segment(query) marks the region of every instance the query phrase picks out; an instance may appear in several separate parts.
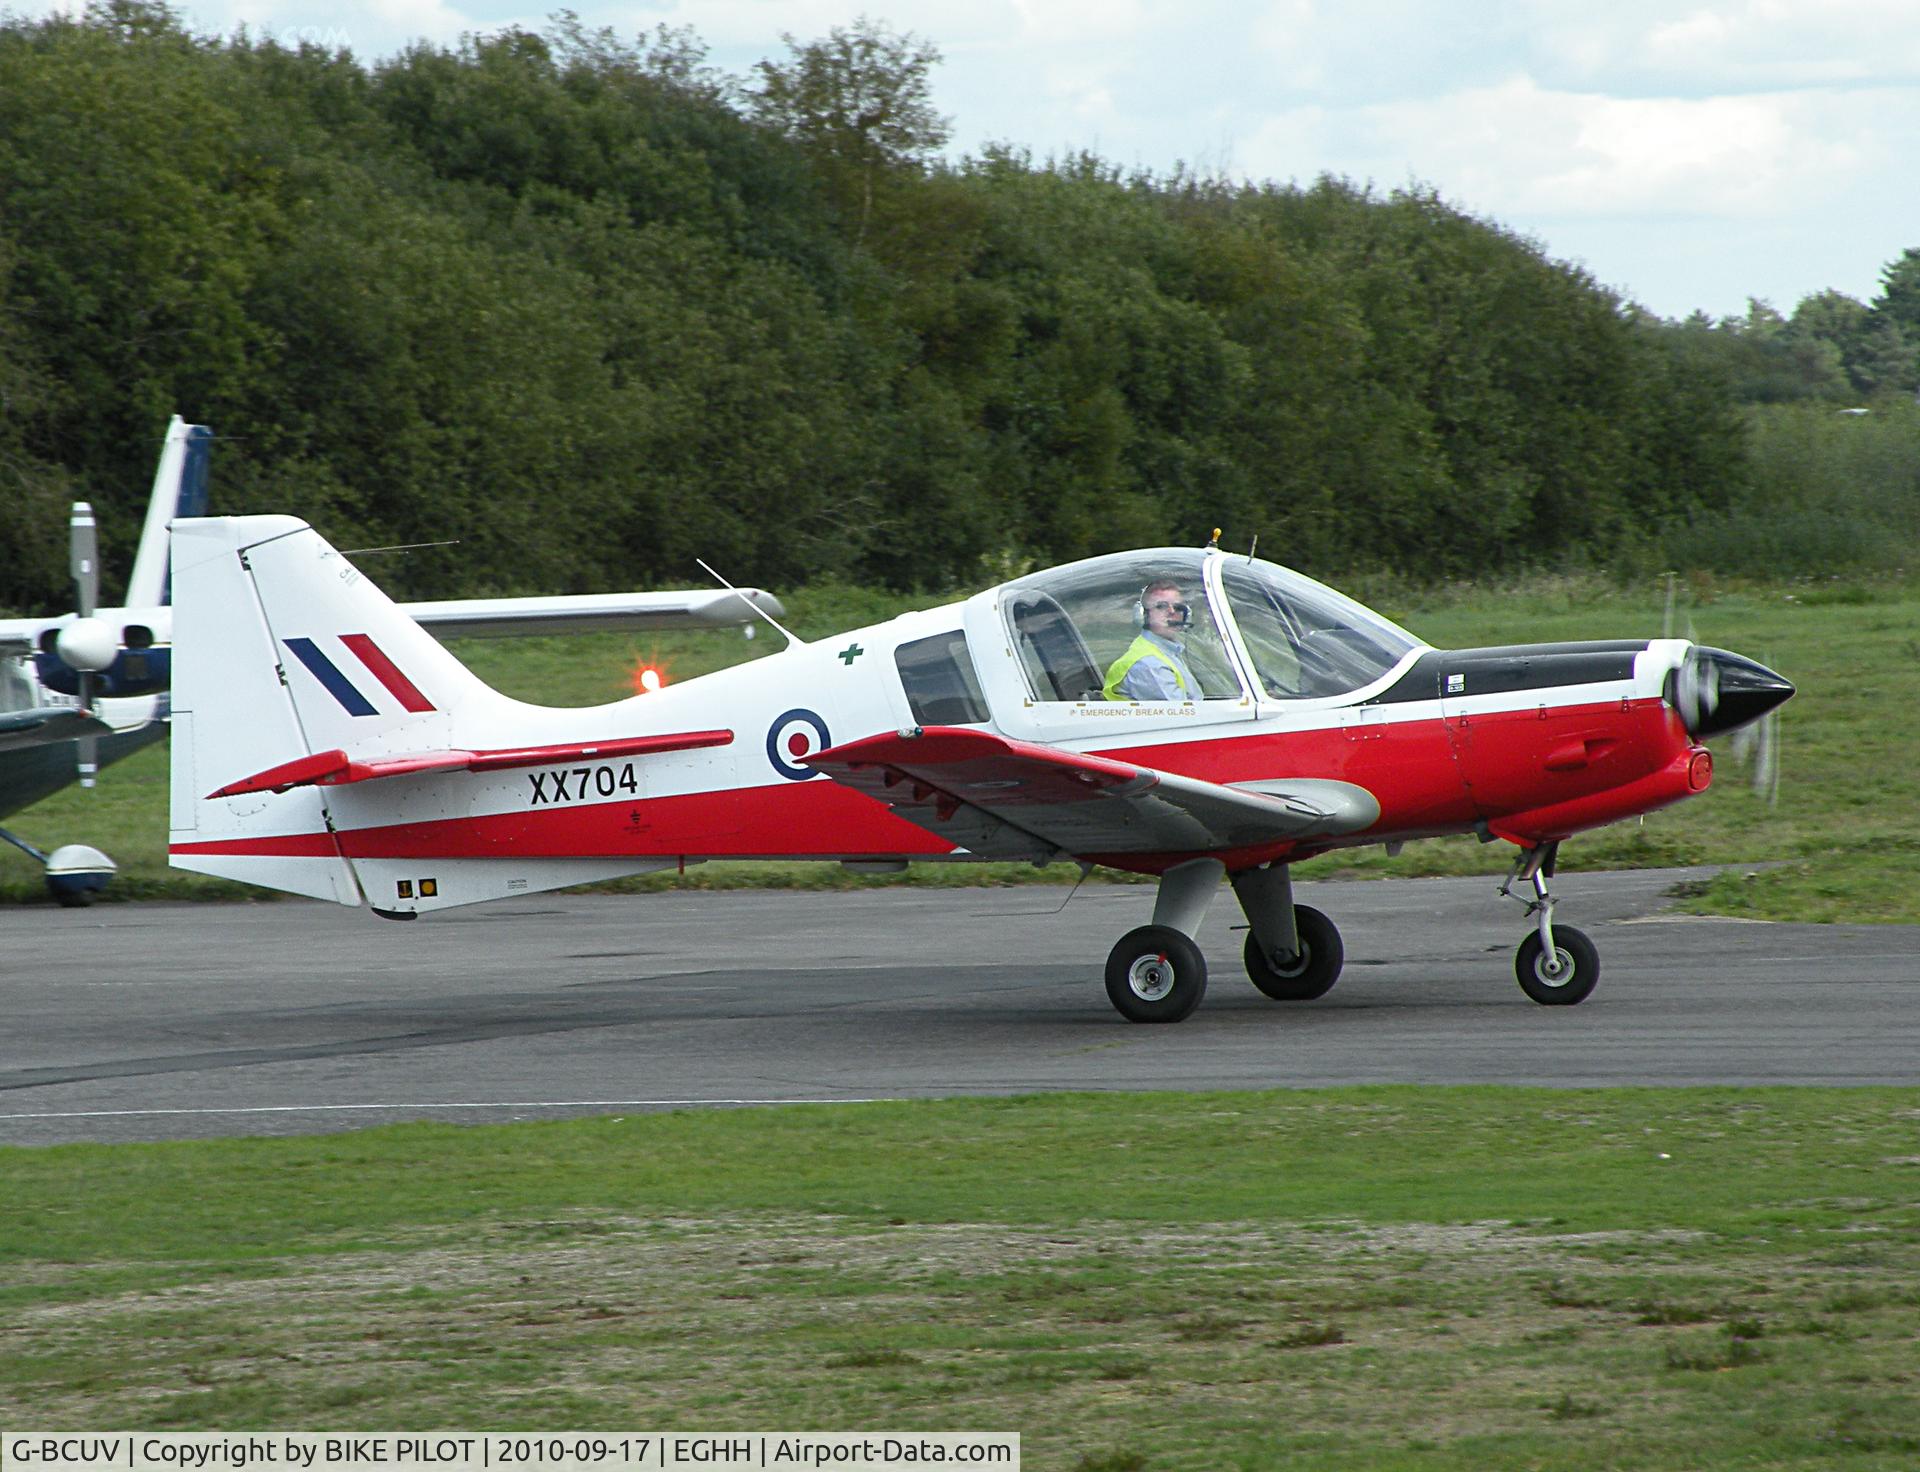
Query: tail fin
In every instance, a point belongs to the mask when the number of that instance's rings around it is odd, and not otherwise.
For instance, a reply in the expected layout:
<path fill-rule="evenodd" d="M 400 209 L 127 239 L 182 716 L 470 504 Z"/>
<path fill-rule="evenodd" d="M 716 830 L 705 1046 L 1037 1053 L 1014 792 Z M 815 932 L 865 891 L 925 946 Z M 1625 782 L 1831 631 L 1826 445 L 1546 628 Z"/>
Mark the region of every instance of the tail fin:
<path fill-rule="evenodd" d="M 173 573 L 176 589 L 170 853 L 173 865 L 354 905 L 362 896 L 351 865 L 342 854 L 325 789 L 309 786 L 215 798 L 209 795 L 246 778 L 333 750 L 368 757 L 449 747 L 459 716 L 479 719 L 509 702 L 483 684 L 304 522 L 285 516 L 177 520 L 173 527 Z"/>
<path fill-rule="evenodd" d="M 152 608 L 170 603 L 168 526 L 173 519 L 204 517 L 208 503 L 208 475 L 213 434 L 206 426 L 186 424 L 177 414 L 170 420 L 157 469 L 141 538 L 124 600 L 128 608 Z"/>

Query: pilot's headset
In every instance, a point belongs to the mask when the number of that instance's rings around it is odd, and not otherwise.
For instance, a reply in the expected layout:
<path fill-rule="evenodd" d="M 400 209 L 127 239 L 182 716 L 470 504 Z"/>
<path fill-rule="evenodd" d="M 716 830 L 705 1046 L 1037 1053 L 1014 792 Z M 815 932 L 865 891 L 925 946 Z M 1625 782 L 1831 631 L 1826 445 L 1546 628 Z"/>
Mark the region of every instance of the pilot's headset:
<path fill-rule="evenodd" d="M 1146 606 L 1148 595 L 1154 587 L 1163 586 L 1161 581 L 1157 580 L 1145 586 L 1136 598 L 1133 610 L 1134 621 L 1136 629 L 1144 631 L 1147 625 L 1146 614 Z M 1182 632 L 1192 629 L 1192 611 L 1191 603 L 1184 605 L 1185 612 L 1180 613 L 1172 624 L 1173 628 Z"/>

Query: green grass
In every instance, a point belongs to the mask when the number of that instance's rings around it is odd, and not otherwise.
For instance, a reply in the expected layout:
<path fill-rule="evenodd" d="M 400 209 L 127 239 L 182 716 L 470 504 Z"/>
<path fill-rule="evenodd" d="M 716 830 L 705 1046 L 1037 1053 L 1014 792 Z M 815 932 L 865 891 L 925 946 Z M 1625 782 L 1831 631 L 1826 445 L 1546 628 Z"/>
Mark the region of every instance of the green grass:
<path fill-rule="evenodd" d="M 1920 922 L 1920 768 L 1910 713 L 1920 708 L 1920 588 L 1909 582 L 1735 585 L 1701 576 L 1680 590 L 1681 622 L 1690 619 L 1699 638 L 1764 660 L 1795 681 L 1800 693 L 1784 709 L 1779 805 L 1762 802 L 1722 744 L 1716 786 L 1705 796 L 1637 821 L 1581 837 L 1565 846 L 1561 865 L 1570 869 L 1715 864 L 1738 866 L 1681 901 L 1688 910 L 1777 919 Z M 1388 585 L 1353 590 L 1436 644 L 1453 646 L 1557 639 L 1647 636 L 1662 629 L 1664 588 L 1616 589 L 1596 579 L 1536 580 L 1515 588 L 1414 590 Z M 483 678 L 514 695 L 561 704 L 586 704 L 622 697 L 636 660 L 662 661 L 677 679 L 773 651 L 781 641 L 764 628 L 752 643 L 726 633 L 654 639 L 623 636 L 465 641 L 457 650 Z M 121 863 L 120 897 L 262 896 L 259 890 L 170 871 L 165 864 L 166 753 L 157 747 L 113 769 L 93 794 L 71 789 L 15 817 L 9 826 L 43 843 L 88 841 Z M 714 864 L 612 885 L 619 889 L 1055 882 L 1074 876 L 1070 867 L 922 865 L 900 881 L 851 876 L 833 865 Z M 1456 839 L 1412 844 L 1396 859 L 1376 848 L 1328 856 L 1300 868 L 1303 876 L 1498 873 L 1512 857 L 1509 847 Z M 808 637 L 823 636 L 935 600 L 886 597 L 866 590 L 825 587 L 788 597 L 792 626 Z M 0 857 L 0 899 L 39 899 L 42 887 L 24 856 Z"/>
<path fill-rule="evenodd" d="M 1259 1094 L 1076 1096 L 670 1114 L 483 1129 L 418 1125 L 322 1138 L 0 1151 L 0 1422 L 74 1428 L 965 1428 L 1021 1431 L 1029 1468 L 1911 1468 L 1920 1458 L 1920 1090 L 1540 1090 L 1375 1088 Z"/>

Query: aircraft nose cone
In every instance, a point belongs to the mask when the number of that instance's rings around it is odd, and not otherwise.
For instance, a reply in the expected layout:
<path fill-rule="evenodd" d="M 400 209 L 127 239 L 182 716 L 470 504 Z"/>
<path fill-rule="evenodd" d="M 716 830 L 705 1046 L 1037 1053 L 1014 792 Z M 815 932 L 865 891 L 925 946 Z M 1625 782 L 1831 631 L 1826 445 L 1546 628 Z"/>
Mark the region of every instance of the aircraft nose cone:
<path fill-rule="evenodd" d="M 1793 695 L 1796 688 L 1782 676 L 1758 662 L 1732 652 L 1705 646 L 1695 646 L 1668 680 L 1669 701 L 1679 713 L 1689 734 L 1699 740 L 1731 732 L 1761 718 Z"/>

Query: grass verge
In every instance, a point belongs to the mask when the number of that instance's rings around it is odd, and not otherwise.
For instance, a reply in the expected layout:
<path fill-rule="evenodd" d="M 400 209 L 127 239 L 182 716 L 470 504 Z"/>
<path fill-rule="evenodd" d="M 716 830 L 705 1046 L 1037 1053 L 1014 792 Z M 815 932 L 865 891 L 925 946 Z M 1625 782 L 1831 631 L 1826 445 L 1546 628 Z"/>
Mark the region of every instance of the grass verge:
<path fill-rule="evenodd" d="M 655 1115 L 497 1128 L 410 1126 L 314 1138 L 0 1152 L 0 1421 L 55 1427 L 258 1428 L 964 1428 L 1021 1430 L 1030 1468 L 1903 1468 L 1920 1456 L 1920 1091 L 1369 1089 L 1262 1094 L 1065 1096 Z"/>

